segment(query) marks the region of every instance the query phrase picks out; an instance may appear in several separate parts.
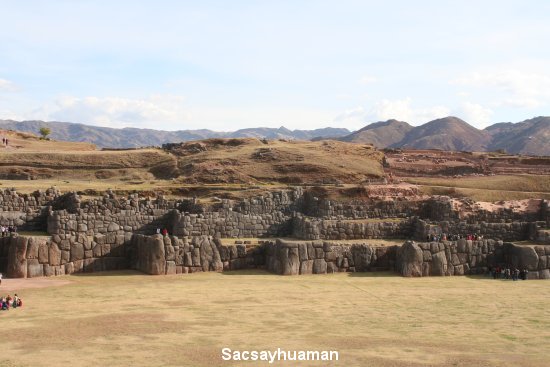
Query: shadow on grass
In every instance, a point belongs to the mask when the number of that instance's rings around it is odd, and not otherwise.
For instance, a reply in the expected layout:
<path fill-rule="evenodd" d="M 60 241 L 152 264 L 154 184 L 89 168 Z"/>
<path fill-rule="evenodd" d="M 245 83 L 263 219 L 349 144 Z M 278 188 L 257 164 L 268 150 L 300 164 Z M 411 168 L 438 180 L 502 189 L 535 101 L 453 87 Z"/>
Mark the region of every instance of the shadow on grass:
<path fill-rule="evenodd" d="M 370 278 L 391 277 L 402 277 L 399 273 L 391 271 L 378 271 L 374 272 L 352 272 L 346 273 L 349 277 L 366 278 Z"/>
<path fill-rule="evenodd" d="M 128 270 L 120 270 L 104 271 L 90 272 L 74 273 L 70 274 L 70 276 L 81 277 L 87 277 L 110 276 L 121 276 L 148 275 L 150 275 L 136 270 L 126 269 Z M 151 275 L 149 276 L 153 276 L 155 275 Z"/>
<path fill-rule="evenodd" d="M 232 276 L 238 275 L 236 276 L 249 275 L 262 275 L 279 276 L 281 276 L 273 273 L 272 273 L 265 269 L 244 269 L 240 270 L 236 270 L 224 271 L 219 274 L 223 275 Z"/>

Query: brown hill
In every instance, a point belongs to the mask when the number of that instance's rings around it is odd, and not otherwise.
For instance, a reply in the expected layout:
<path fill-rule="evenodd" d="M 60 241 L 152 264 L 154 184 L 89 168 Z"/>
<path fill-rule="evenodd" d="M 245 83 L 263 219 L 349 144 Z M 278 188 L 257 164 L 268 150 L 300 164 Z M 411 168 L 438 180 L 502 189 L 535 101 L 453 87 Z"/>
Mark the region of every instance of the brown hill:
<path fill-rule="evenodd" d="M 392 119 L 392 120 L 376 122 L 366 126 L 365 127 L 346 136 L 340 138 L 337 140 L 357 143 L 371 144 L 379 148 L 384 148 L 399 143 L 413 127 L 406 122 L 396 120 Z"/>
<path fill-rule="evenodd" d="M 493 125 L 485 129 L 491 136 L 492 139 L 488 149 L 494 151 L 502 149 L 510 153 L 534 155 L 550 156 L 550 117 L 537 117 L 516 124 L 510 123 L 502 123 Z"/>
<path fill-rule="evenodd" d="M 186 143 L 164 145 L 164 149 L 154 148 L 123 150 L 96 150 L 94 145 L 86 143 L 72 143 L 42 140 L 32 134 L 3 131 L 0 137 L 8 137 L 9 145 L 0 147 L 0 180 L 9 180 L 5 184 L 11 186 L 10 180 L 50 180 L 43 187 L 52 184 L 57 185 L 72 182 L 79 182 L 74 189 L 82 187 L 95 187 L 102 182 L 113 187 L 134 183 L 152 189 L 162 186 L 174 187 L 183 184 L 227 183 L 274 184 L 297 183 L 357 183 L 383 176 L 382 162 L 383 154 L 370 146 L 332 141 L 311 142 L 307 141 L 261 140 L 253 138 L 239 139 L 211 139 Z"/>
<path fill-rule="evenodd" d="M 490 142 L 491 138 L 489 133 L 475 128 L 459 118 L 450 116 L 445 118 L 435 120 L 414 128 L 409 131 L 401 141 L 391 146 L 410 149 L 437 149 L 453 151 L 485 151 Z"/>
<path fill-rule="evenodd" d="M 352 144 L 330 140 L 313 142 L 306 141 L 262 140 L 249 138 L 245 139 L 209 139 L 203 141 L 164 145 L 165 150 L 178 157 L 178 167 L 180 175 L 188 182 L 221 183 L 269 183 L 273 182 L 286 183 L 357 183 L 383 176 L 382 162 L 383 154 L 377 151 L 370 145 Z"/>

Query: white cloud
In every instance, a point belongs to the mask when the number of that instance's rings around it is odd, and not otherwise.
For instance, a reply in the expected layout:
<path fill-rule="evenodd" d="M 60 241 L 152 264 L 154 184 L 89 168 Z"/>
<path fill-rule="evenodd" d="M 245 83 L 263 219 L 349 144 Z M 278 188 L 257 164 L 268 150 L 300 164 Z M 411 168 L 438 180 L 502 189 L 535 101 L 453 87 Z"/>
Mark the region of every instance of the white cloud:
<path fill-rule="evenodd" d="M 89 97 L 81 98 L 69 96 L 59 98 L 54 104 L 45 106 L 33 112 L 33 115 L 47 116 L 47 119 L 76 122 L 112 127 L 153 127 L 158 124 L 184 122 L 190 119 L 190 114 L 184 106 L 184 97 L 172 95 L 154 95 L 147 98 L 139 99 L 134 99 L 115 97 Z"/>
<path fill-rule="evenodd" d="M 435 119 L 445 117 L 450 115 L 450 110 L 444 106 L 433 106 L 425 108 L 412 107 L 412 98 L 404 98 L 406 99 L 392 100 L 384 99 L 377 102 L 368 110 L 362 107 L 357 107 L 346 111 L 337 116 L 333 122 L 341 123 L 358 128 L 362 127 L 371 122 L 384 120 L 395 119 L 405 121 L 415 125 L 421 124 Z"/>
<path fill-rule="evenodd" d="M 17 89 L 16 85 L 12 82 L 8 80 L 0 78 L 0 91 L 7 91 L 11 92 L 12 91 L 16 91 Z"/>
<path fill-rule="evenodd" d="M 369 84 L 370 84 L 374 83 L 378 81 L 378 78 L 375 77 L 370 75 L 365 75 L 360 79 L 360 83 L 364 85 Z"/>
<path fill-rule="evenodd" d="M 482 72 L 478 71 L 465 74 L 450 82 L 456 85 L 473 87 L 481 89 L 490 89 L 500 92 L 504 97 L 494 102 L 494 106 L 506 106 L 528 108 L 532 108 L 547 104 L 550 99 L 550 75 L 544 73 L 534 72 L 528 72 L 516 69 L 499 69 Z"/>
<path fill-rule="evenodd" d="M 456 114 L 462 118 L 467 122 L 479 128 L 485 127 L 490 125 L 493 112 L 491 109 L 483 107 L 481 105 L 469 102 L 465 102 L 458 110 Z"/>
<path fill-rule="evenodd" d="M 435 106 L 424 108 L 414 108 L 411 106 L 412 98 L 407 98 L 400 100 L 387 100 L 385 99 L 376 103 L 372 110 L 370 111 L 370 115 L 382 120 L 392 119 L 392 118 L 409 122 L 415 124 L 428 122 L 434 119 L 444 117 L 449 115 L 450 111 L 447 107 L 441 106 Z"/>

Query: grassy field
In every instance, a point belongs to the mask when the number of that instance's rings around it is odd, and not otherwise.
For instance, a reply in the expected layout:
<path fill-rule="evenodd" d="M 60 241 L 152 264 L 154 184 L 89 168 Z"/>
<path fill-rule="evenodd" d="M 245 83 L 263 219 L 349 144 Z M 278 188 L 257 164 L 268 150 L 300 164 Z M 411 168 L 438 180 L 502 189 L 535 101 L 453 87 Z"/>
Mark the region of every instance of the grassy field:
<path fill-rule="evenodd" d="M 235 350 L 275 350 L 279 347 L 288 350 L 338 350 L 340 362 L 309 362 L 308 366 L 503 366 L 547 366 L 550 337 L 550 288 L 545 281 L 516 282 L 464 277 L 442 277 L 411 279 L 385 274 L 340 274 L 321 276 L 283 277 L 259 272 L 202 273 L 183 276 L 152 277 L 130 272 L 62 277 L 71 281 L 69 285 L 19 291 L 25 302 L 24 308 L 0 313 L 2 336 L 0 343 L 0 366 L 258 366 L 264 363 L 221 361 L 221 349 L 225 347 Z M 277 362 L 272 365 L 295 366 L 299 363 Z"/>
<path fill-rule="evenodd" d="M 440 195 L 465 196 L 480 201 L 488 201 L 511 200 L 535 198 L 541 198 L 550 199 L 550 176 L 546 175 L 505 175 L 501 176 L 492 176 L 457 178 L 444 178 L 414 177 L 403 179 L 407 182 L 418 185 L 423 193 L 431 195 Z"/>

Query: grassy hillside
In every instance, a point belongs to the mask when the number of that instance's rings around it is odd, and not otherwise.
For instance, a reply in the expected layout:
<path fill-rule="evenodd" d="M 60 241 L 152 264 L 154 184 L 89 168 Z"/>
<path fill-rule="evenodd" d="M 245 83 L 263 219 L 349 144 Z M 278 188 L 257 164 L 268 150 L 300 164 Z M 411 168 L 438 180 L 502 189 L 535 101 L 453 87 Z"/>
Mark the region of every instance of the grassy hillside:
<path fill-rule="evenodd" d="M 76 143 L 42 140 L 33 135 L 25 133 L 3 132 L 9 138 L 9 146 L 0 146 L 0 185 L 6 187 L 22 187 L 26 189 L 48 187 L 52 185 L 66 187 L 73 190 L 102 189 L 112 188 L 124 190 L 136 190 L 173 189 L 189 185 L 221 184 L 226 185 L 244 184 L 251 185 L 338 183 L 358 184 L 364 180 L 383 177 L 382 160 L 383 154 L 366 145 L 327 141 L 314 142 L 302 141 L 243 139 L 214 139 L 167 146 L 166 149 L 153 148 L 113 151 L 97 150 L 94 145 L 87 143 Z"/>
<path fill-rule="evenodd" d="M 192 142 L 168 146 L 167 151 L 177 156 L 179 173 L 189 182 L 219 183 L 223 182 L 236 183 L 293 183 L 297 184 L 310 183 L 359 183 L 372 178 L 379 178 L 383 176 L 382 162 L 383 154 L 369 145 L 351 144 L 334 141 L 319 141 L 315 142 L 299 141 L 244 139 L 212 139 L 199 142 Z"/>

